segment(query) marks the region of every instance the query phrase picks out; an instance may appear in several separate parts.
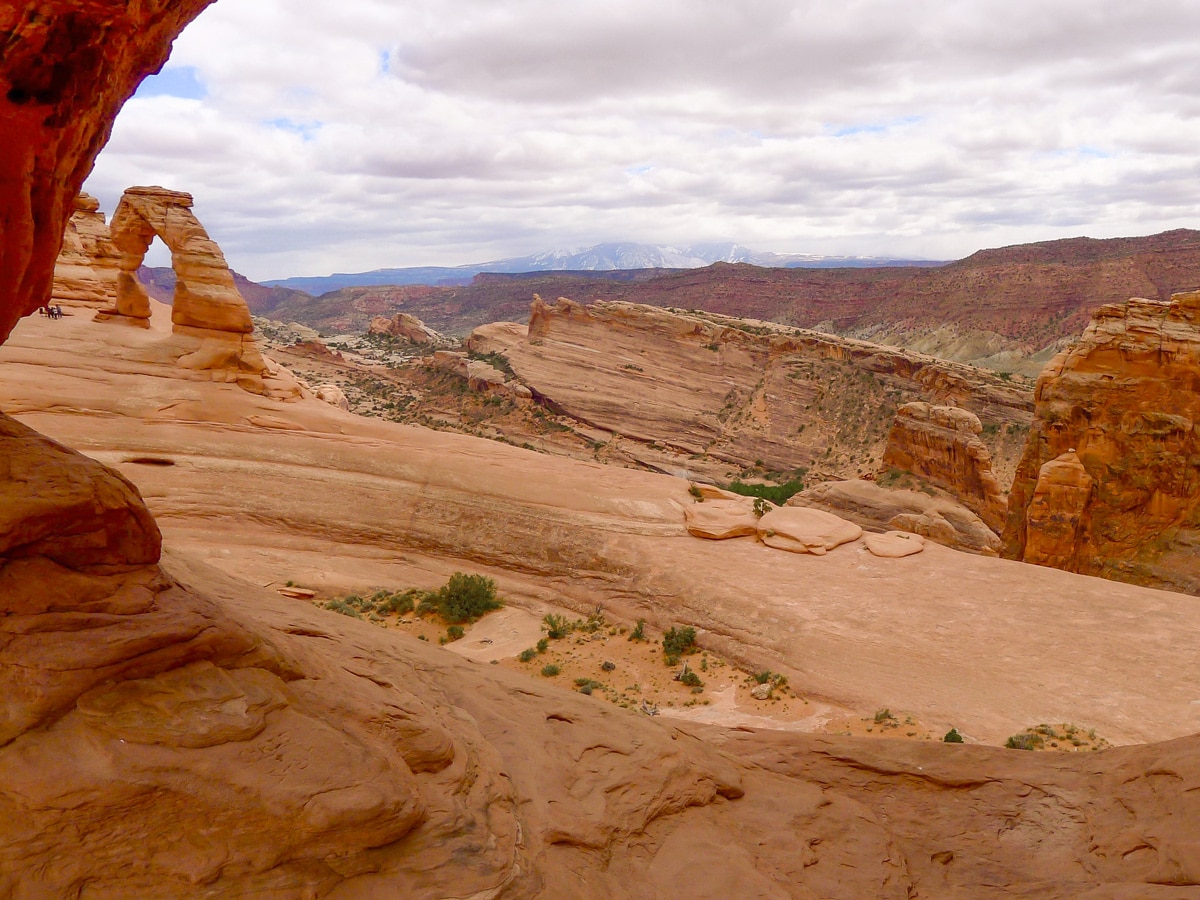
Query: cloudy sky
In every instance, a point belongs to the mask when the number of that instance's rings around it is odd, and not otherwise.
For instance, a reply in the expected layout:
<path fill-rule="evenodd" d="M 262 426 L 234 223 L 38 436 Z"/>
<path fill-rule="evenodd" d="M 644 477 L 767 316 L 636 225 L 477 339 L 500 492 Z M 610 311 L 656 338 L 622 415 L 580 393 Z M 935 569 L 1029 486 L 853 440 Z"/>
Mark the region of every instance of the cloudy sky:
<path fill-rule="evenodd" d="M 503 0 L 219 0 L 184 32 L 162 74 L 148 79 L 124 109 L 86 187 L 110 214 L 125 185 L 157 184 L 194 193 L 197 213 L 236 269 L 256 279 L 411 265 L 455 265 L 618 239 L 673 245 L 730 239 L 762 251 L 958 258 L 983 247 L 1079 235 L 1118 237 L 1200 225 L 1200 1 L 1172 0 Z"/>

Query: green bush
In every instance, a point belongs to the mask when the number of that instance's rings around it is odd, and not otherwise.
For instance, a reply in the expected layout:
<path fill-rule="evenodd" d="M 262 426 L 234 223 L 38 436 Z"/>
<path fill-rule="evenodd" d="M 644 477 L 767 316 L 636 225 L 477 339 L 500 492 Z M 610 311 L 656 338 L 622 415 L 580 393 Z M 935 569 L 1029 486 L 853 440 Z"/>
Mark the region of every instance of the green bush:
<path fill-rule="evenodd" d="M 537 650 L 529 648 L 520 652 L 518 656 L 518 660 L 523 663 L 526 663 L 534 659 L 537 654 Z"/>
<path fill-rule="evenodd" d="M 540 638 L 536 645 L 536 652 L 539 654 L 545 653 L 548 649 L 549 645 L 549 638 Z"/>
<path fill-rule="evenodd" d="M 679 680 L 684 685 L 695 688 L 703 687 L 703 683 L 699 676 L 693 671 L 690 670 L 684 673 L 683 673 Z"/>
<path fill-rule="evenodd" d="M 546 677 L 553 677 L 559 675 L 561 671 L 560 666 L 553 664 L 548 664 L 541 669 L 541 674 Z"/>
<path fill-rule="evenodd" d="M 552 639 L 559 639 L 564 638 L 571 632 L 571 623 L 563 616 L 555 614 L 546 614 L 543 619 L 543 624 L 547 632 L 548 637 Z"/>
<path fill-rule="evenodd" d="M 641 641 L 646 640 L 644 632 L 645 619 L 638 619 L 635 627 L 628 637 L 628 641 Z"/>
<path fill-rule="evenodd" d="M 1041 736 L 1031 733 L 1026 732 L 1009 737 L 1006 742 L 1005 747 L 1010 749 L 1027 750 L 1031 751 L 1039 748 L 1044 745 Z"/>
<path fill-rule="evenodd" d="M 389 595 L 385 592 L 380 592 L 383 597 L 377 602 L 377 609 L 383 613 L 394 613 L 405 615 L 414 611 L 416 604 L 416 597 L 421 593 L 414 589 L 403 592 L 396 592 Z"/>
<path fill-rule="evenodd" d="M 728 490 L 746 496 L 760 498 L 781 507 L 794 495 L 804 489 L 803 477 L 796 477 L 780 485 L 759 484 L 746 484 L 737 479 L 728 485 Z"/>
<path fill-rule="evenodd" d="M 361 612 L 345 600 L 332 600 L 325 603 L 325 608 L 347 616 L 362 619 Z"/>
<path fill-rule="evenodd" d="M 478 574 L 468 575 L 457 571 L 451 576 L 446 585 L 424 597 L 418 607 L 419 612 L 427 609 L 437 612 L 447 623 L 456 624 L 473 622 L 488 612 L 500 608 L 504 604 L 496 598 L 495 584 L 492 579 Z"/>
<path fill-rule="evenodd" d="M 464 636 L 464 628 L 460 625 L 455 624 L 449 626 L 447 630 L 447 641 L 450 642 L 456 641 L 460 639 Z"/>
<path fill-rule="evenodd" d="M 664 634 L 662 643 L 666 655 L 677 657 L 696 651 L 696 634 L 694 628 L 687 626 L 677 627 L 673 627 Z"/>
<path fill-rule="evenodd" d="M 965 743 L 963 738 L 956 728 L 952 727 L 946 734 L 943 739 L 943 742 L 950 743 Z"/>

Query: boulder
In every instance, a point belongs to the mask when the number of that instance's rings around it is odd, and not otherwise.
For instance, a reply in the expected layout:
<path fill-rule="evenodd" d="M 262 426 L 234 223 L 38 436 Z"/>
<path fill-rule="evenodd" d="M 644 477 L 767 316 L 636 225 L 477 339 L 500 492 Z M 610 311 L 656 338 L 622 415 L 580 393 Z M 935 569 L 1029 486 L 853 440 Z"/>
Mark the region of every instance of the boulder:
<path fill-rule="evenodd" d="M 741 498 L 733 499 L 717 498 L 691 504 L 685 508 L 685 524 L 689 533 L 697 537 L 720 540 L 737 537 L 755 535 L 758 530 L 758 517 L 754 511 L 754 505 L 751 498 Z"/>
<path fill-rule="evenodd" d="M 347 397 L 343 390 L 335 384 L 329 383 L 314 387 L 314 393 L 317 399 L 324 401 L 344 411 L 349 411 L 349 402 Z"/>
<path fill-rule="evenodd" d="M 985 556 L 999 556 L 1001 540 L 980 517 L 965 506 L 949 497 L 931 495 L 923 492 L 885 487 L 875 482 L 862 479 L 851 479 L 846 481 L 824 482 L 789 498 L 788 506 L 804 506 L 824 510 L 852 521 L 869 531 L 898 530 L 922 536 L 945 546 Z"/>
<path fill-rule="evenodd" d="M 799 507 L 784 507 L 770 510 L 758 520 L 757 533 L 760 540 L 768 546 L 793 552 L 821 555 L 843 544 L 854 541 L 862 536 L 863 530 L 860 526 L 827 512 L 815 509 Z"/>
<path fill-rule="evenodd" d="M 924 548 L 924 538 L 919 535 L 898 531 L 891 531 L 884 534 L 869 534 L 865 536 L 864 543 L 867 549 L 872 555 L 882 558 L 902 558 L 922 552 Z"/>

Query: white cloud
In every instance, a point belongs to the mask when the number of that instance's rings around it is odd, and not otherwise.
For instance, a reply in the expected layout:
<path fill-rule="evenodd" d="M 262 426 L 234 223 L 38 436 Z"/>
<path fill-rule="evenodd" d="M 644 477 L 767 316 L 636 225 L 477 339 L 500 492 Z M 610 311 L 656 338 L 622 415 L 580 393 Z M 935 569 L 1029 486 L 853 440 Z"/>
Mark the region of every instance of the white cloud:
<path fill-rule="evenodd" d="M 462 263 L 615 239 L 681 243 L 731 239 L 763 250 L 961 256 L 983 246 L 1073 235 L 1111 236 L 1194 224 L 1200 189 L 1194 160 L 1200 134 L 1200 6 L 1190 0 L 1149 0 L 1137 5 L 1111 0 L 909 0 L 742 0 L 511 0 L 503 4 L 473 0 L 256 0 L 255 4 L 225 0 L 209 8 L 179 39 L 164 77 L 127 104 L 87 186 L 110 212 L 125 185 L 154 183 L 194 193 L 197 212 L 237 269 L 257 279 L 401 265 Z"/>

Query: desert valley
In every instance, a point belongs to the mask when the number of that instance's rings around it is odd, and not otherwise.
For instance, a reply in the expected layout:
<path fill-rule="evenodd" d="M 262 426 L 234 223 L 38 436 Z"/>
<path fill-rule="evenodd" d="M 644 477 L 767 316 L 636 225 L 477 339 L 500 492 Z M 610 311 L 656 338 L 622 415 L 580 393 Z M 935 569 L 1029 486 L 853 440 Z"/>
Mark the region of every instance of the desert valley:
<path fill-rule="evenodd" d="M 470 284 L 345 287 L 317 297 L 237 276 L 181 185 L 129 187 L 109 218 L 80 187 L 121 105 L 206 2 L 150 0 L 114 11 L 90 1 L 0 11 L 8 45 L 0 69 L 0 711 L 0 897 L 500 898 L 505 897 L 1192 898 L 1200 887 L 1200 431 L 1200 234 L 1182 229 L 1143 238 L 1057 241 L 987 250 L 946 266 L 780 269 L 726 263 L 695 270 L 476 276 Z M 154 239 L 171 250 L 171 271 L 143 266 Z"/>

